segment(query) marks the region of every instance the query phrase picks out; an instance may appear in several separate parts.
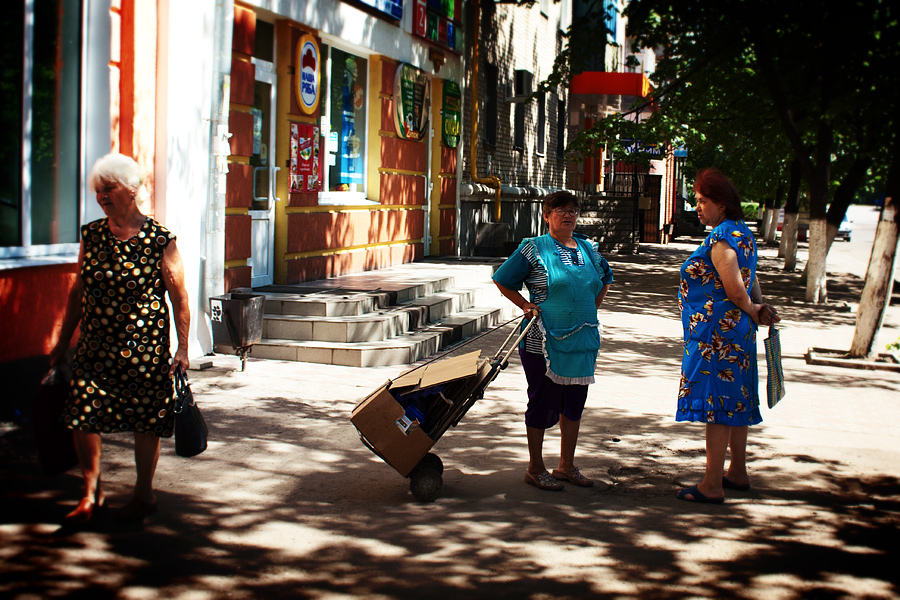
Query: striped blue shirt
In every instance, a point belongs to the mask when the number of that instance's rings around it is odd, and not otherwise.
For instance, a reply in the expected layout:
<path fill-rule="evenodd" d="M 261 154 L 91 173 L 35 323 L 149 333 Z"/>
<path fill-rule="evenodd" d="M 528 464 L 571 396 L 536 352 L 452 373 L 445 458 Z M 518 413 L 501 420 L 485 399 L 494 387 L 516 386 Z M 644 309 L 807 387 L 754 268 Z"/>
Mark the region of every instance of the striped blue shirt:
<path fill-rule="evenodd" d="M 520 290 L 523 283 L 530 293 L 530 301 L 539 305 L 546 300 L 548 292 L 547 272 L 537 255 L 535 247 L 531 244 L 522 244 L 494 274 L 493 280 L 511 290 Z M 560 259 L 565 265 L 584 266 L 585 260 L 580 245 L 577 249 L 568 248 L 556 241 Z M 613 273 L 606 260 L 600 255 L 596 242 L 590 241 L 593 251 L 593 259 L 604 286 L 613 282 Z M 543 354 L 543 335 L 538 327 L 533 327 L 528 333 L 525 340 L 525 350 L 530 353 Z"/>

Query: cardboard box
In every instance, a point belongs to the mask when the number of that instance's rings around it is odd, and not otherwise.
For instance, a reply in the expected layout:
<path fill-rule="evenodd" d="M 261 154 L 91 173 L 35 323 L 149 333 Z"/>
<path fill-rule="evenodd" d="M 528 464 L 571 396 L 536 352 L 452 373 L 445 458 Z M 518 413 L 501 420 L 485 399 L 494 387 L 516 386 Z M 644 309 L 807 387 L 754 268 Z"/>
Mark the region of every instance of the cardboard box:
<path fill-rule="evenodd" d="M 419 427 L 405 427 L 403 421 L 405 410 L 395 397 L 445 383 L 463 379 L 474 380 L 485 370 L 486 362 L 480 359 L 480 351 L 438 361 L 413 369 L 382 385 L 357 405 L 352 412 L 351 421 L 365 439 L 383 459 L 405 478 L 428 452 L 437 440 L 430 437 Z M 467 385 L 460 389 L 472 387 Z"/>

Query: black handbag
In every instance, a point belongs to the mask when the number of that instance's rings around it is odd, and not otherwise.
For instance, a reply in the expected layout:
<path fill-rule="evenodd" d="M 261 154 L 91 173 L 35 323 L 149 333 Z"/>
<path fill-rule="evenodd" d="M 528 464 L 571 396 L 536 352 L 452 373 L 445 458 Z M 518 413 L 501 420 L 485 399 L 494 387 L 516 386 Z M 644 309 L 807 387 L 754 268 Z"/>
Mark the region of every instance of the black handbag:
<path fill-rule="evenodd" d="M 174 372 L 175 398 L 175 450 L 177 455 L 183 457 L 194 457 L 207 449 L 208 428 L 202 415 L 195 401 L 183 369 L 179 366 Z"/>
<path fill-rule="evenodd" d="M 61 418 L 70 390 L 70 374 L 66 366 L 51 368 L 41 382 L 32 400 L 32 414 L 36 447 L 39 461 L 43 472 L 48 475 L 60 475 L 79 463 L 74 443 L 72 430 L 62 423 Z"/>

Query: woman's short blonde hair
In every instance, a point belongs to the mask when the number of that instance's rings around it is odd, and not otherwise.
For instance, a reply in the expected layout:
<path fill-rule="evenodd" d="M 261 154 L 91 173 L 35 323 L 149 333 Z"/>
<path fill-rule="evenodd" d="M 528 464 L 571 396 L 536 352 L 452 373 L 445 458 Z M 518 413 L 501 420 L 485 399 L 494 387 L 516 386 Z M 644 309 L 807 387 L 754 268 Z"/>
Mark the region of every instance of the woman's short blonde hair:
<path fill-rule="evenodd" d="M 88 186 L 92 191 L 97 192 L 106 184 L 117 183 L 137 193 L 141 185 L 140 167 L 132 158 L 118 153 L 110 153 L 97 160 L 88 175 Z"/>

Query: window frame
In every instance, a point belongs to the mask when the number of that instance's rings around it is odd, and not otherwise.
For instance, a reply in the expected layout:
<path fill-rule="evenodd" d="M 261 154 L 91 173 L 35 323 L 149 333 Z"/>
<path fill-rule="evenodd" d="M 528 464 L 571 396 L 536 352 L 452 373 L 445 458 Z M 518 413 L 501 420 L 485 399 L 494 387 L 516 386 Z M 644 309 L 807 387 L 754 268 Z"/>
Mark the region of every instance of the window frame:
<path fill-rule="evenodd" d="M 525 131 L 526 117 L 525 110 L 527 105 L 523 102 L 515 102 L 513 110 L 513 150 L 516 151 L 524 152 L 525 148 Z"/>
<path fill-rule="evenodd" d="M 33 125 L 33 109 L 35 33 L 35 2 L 24 2 L 22 55 L 21 130 L 20 214 L 19 219 L 20 244 L 16 246 L 0 246 L 0 269 L 76 262 L 80 247 L 80 241 L 47 244 L 33 244 L 32 212 L 33 208 L 32 187 L 32 154 L 34 134 Z M 87 44 L 88 2 L 79 0 L 79 56 L 78 93 L 77 156 L 75 180 L 70 183 L 78 190 L 75 211 L 78 230 L 85 221 L 85 200 L 83 192 L 86 138 L 85 124 L 86 88 L 86 78 L 85 73 Z"/>
<path fill-rule="evenodd" d="M 542 92 L 536 100 L 537 104 L 537 117 L 536 138 L 535 155 L 542 157 L 546 156 L 546 94 Z"/>
<path fill-rule="evenodd" d="M 368 194 L 369 149 L 372 142 L 368 130 L 369 126 L 372 83 L 372 51 L 348 44 L 339 38 L 321 33 L 322 44 L 328 49 L 323 62 L 327 88 L 323 95 L 324 109 L 320 116 L 320 128 L 324 146 L 323 156 L 326 162 L 323 166 L 322 190 L 317 193 L 317 205 L 325 206 L 378 205 L 378 201 L 369 199 Z M 332 102 L 331 95 L 332 52 L 335 48 L 340 51 L 366 60 L 366 94 L 363 111 L 366 117 L 366 139 L 361 152 L 363 168 L 362 191 L 329 191 L 329 166 L 327 162 L 329 147 L 328 135 L 331 131 Z"/>
<path fill-rule="evenodd" d="M 566 110 L 566 100 L 563 98 L 557 98 L 557 159 L 565 159 L 565 154 L 566 144 L 565 140 L 568 121 L 568 116 Z"/>

